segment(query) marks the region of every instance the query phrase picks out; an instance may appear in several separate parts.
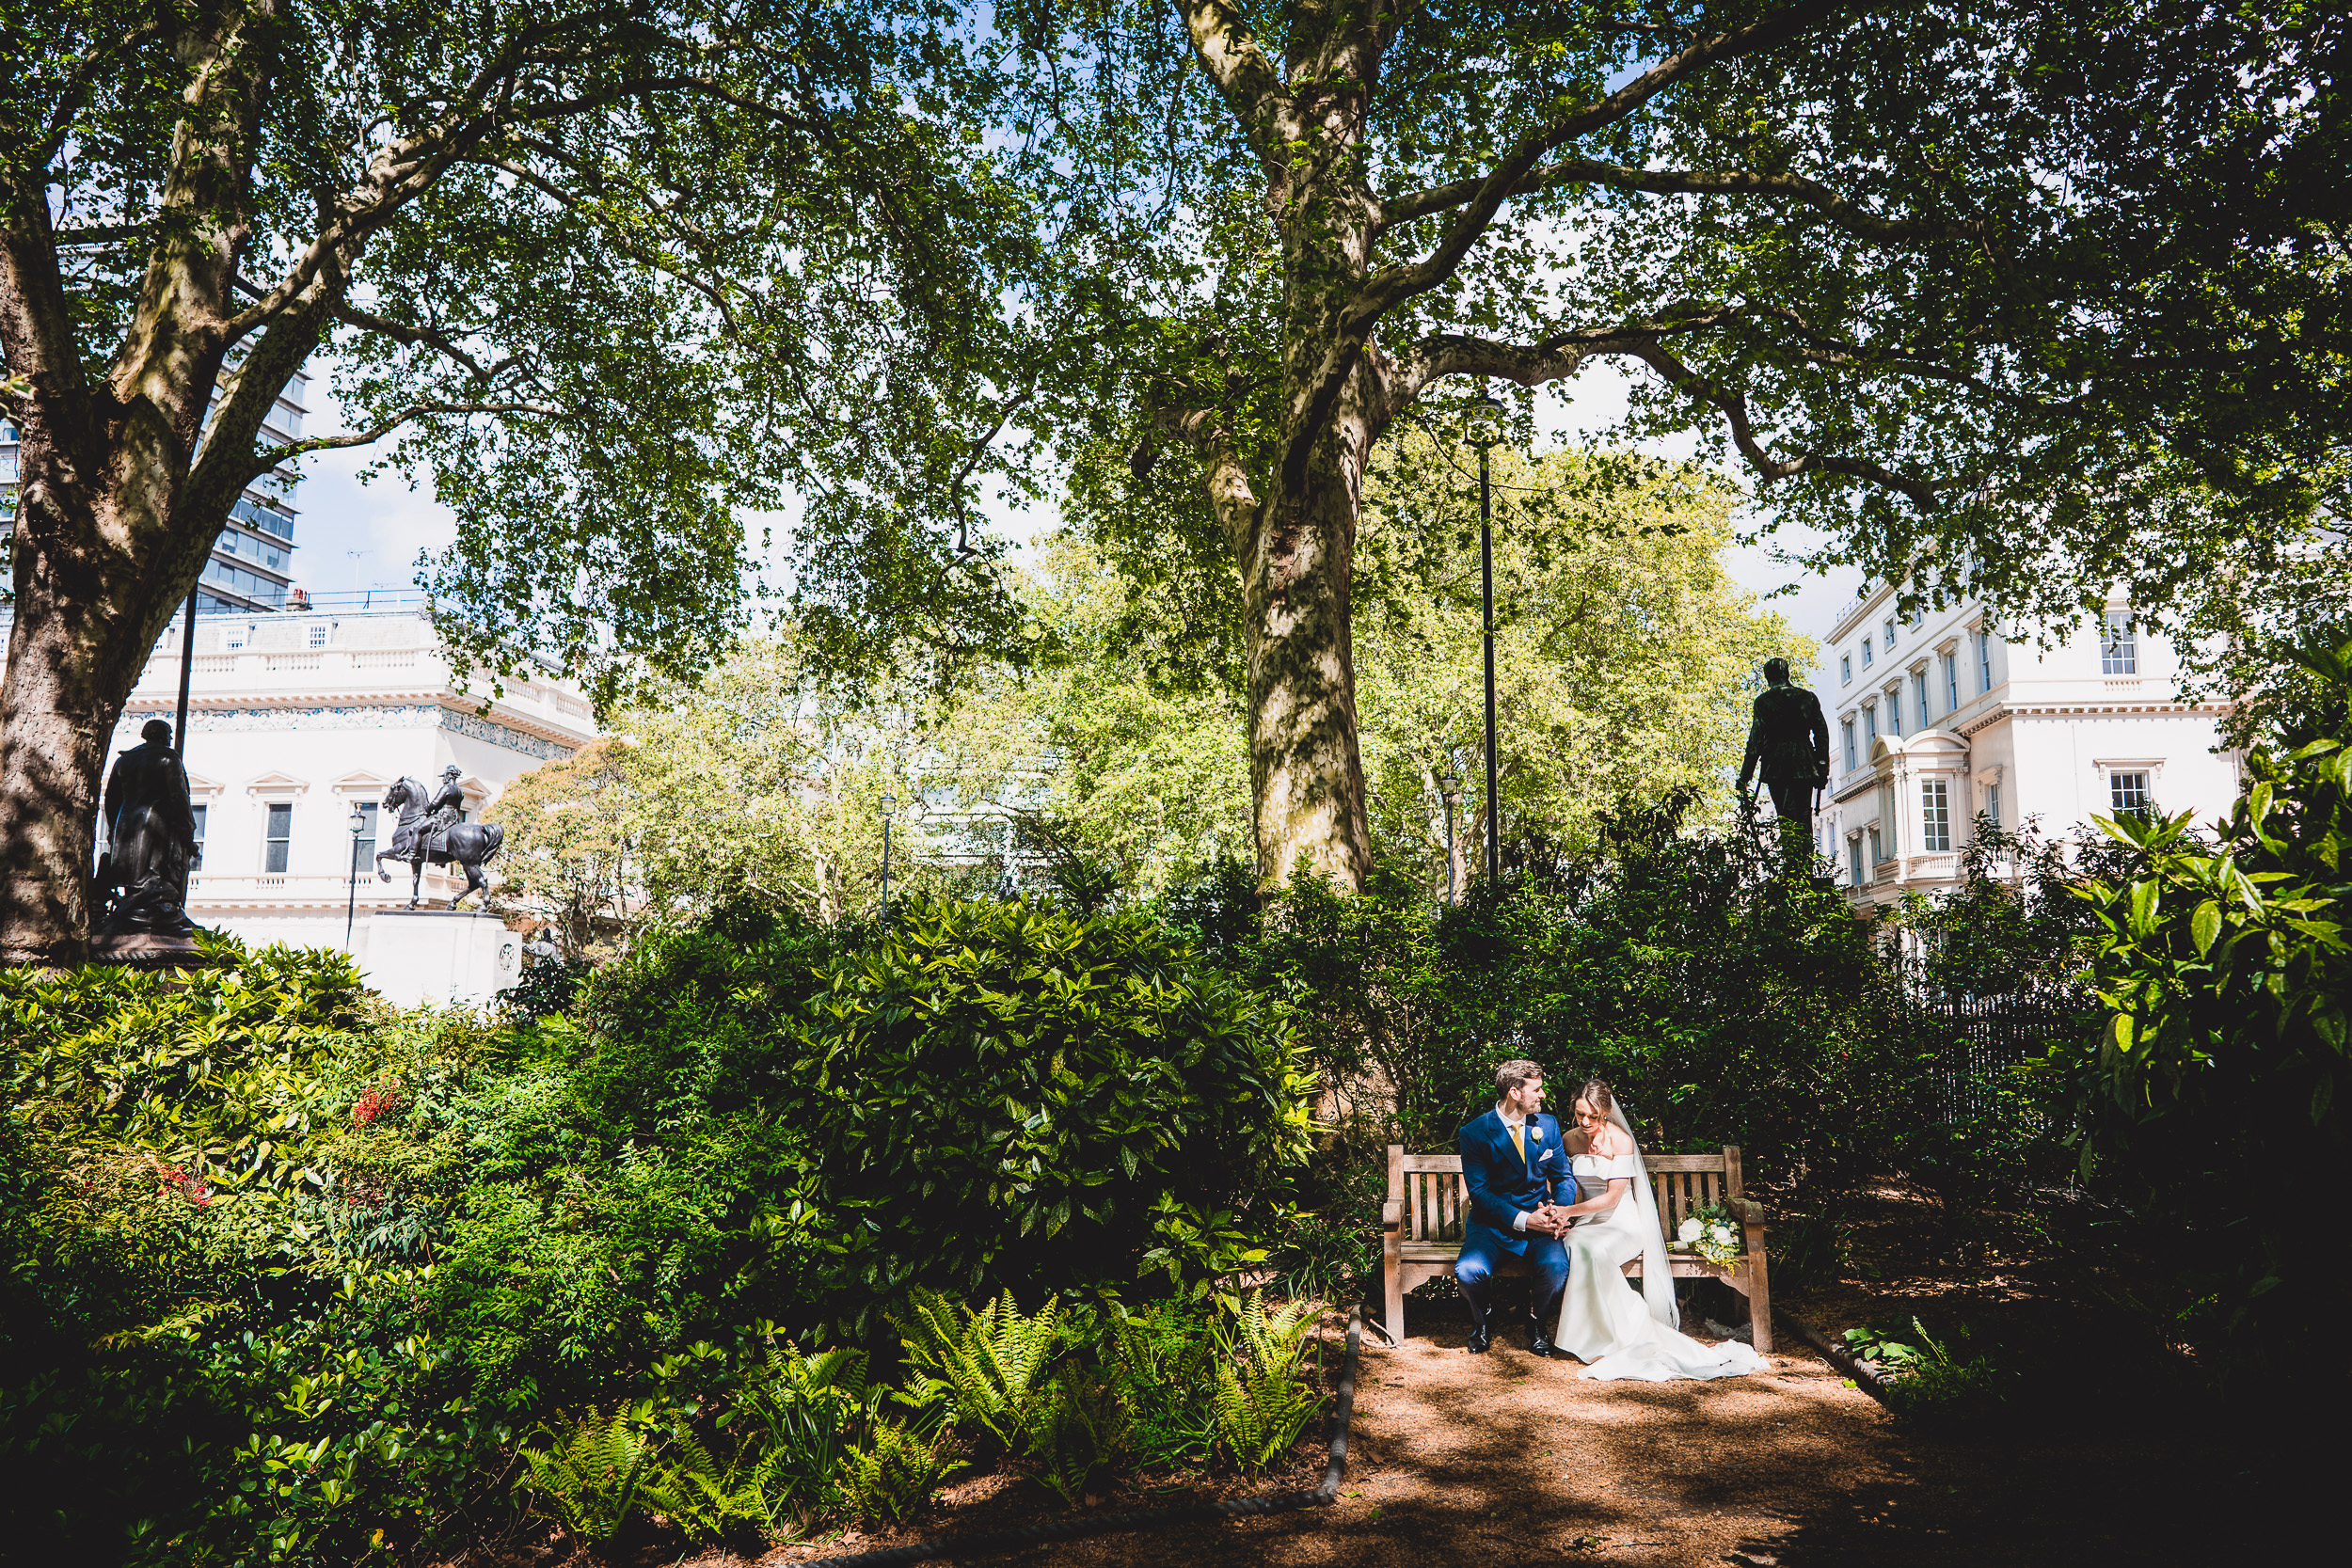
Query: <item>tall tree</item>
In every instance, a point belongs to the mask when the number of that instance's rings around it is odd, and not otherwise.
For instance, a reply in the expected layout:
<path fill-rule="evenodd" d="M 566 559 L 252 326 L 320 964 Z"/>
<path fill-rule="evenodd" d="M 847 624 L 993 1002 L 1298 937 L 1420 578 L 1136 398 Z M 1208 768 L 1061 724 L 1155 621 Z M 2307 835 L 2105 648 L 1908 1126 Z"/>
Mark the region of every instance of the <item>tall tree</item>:
<path fill-rule="evenodd" d="M 972 87 L 921 6 L 658 0 L 577 9 L 385 0 L 16 0 L 0 22 L 0 409 L 23 433 L 7 673 L 0 685 L 0 962 L 73 962 L 84 949 L 92 821 L 103 751 L 124 699 L 246 484 L 311 451 L 388 440 L 459 513 L 459 542 L 435 573 L 443 632 L 492 662 L 532 643 L 564 650 L 610 697 L 632 668 L 688 670 L 723 643 L 755 566 L 740 517 L 798 492 L 827 538 L 854 546 L 849 567 L 892 593 L 901 632 L 989 627 L 995 590 L 906 540 L 955 529 L 992 422 L 974 365 L 1001 359 L 985 340 L 999 319 L 968 263 L 996 231 L 976 168 L 988 156 L 956 112 Z M 356 434 L 281 444 L 263 439 L 263 418 L 295 370 L 324 347 L 343 357 Z M 861 445 L 852 483 L 805 459 Z"/>
<path fill-rule="evenodd" d="M 1353 679 L 1354 558 L 1364 479 L 1375 448 L 1411 409 L 1454 410 L 1484 382 L 1519 395 L 1610 357 L 1642 368 L 1629 434 L 1693 430 L 1766 486 L 1766 502 L 1827 532 L 1826 554 L 1938 594 L 1985 591 L 2011 613 L 2063 611 L 2121 578 L 2152 609 L 2196 597 L 2252 549 L 2299 549 L 2345 471 L 2344 265 L 2341 97 L 2328 47 L 2344 24 L 2330 8 L 1931 0 L 1904 3 L 1489 4 L 1486 0 L 1031 0 L 998 13 L 1027 68 L 1012 134 L 1057 146 L 1072 308 L 1102 308 L 1100 348 L 1036 405 L 1074 458 L 1073 516 L 1135 579 L 1143 614 L 1184 592 L 1243 658 L 1260 873 L 1279 881 L 1302 866 L 1359 883 L 1372 856 Z"/>

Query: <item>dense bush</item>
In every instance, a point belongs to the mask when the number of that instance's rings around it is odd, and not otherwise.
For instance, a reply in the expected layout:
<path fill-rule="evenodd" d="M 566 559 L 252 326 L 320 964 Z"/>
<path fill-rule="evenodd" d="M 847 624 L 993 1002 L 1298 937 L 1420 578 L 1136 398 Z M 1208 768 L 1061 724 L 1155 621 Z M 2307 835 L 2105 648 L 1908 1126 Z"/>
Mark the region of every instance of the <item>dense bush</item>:
<path fill-rule="evenodd" d="M 975 1295 L 1009 1287 L 1024 1297 L 1131 1281 L 1152 1241 L 1154 1212 L 1210 1212 L 1276 1182 L 1306 1149 L 1307 1089 L 1283 1006 L 1202 960 L 1157 924 L 1135 913 L 1086 919 L 1024 902 L 907 905 L 880 941 L 834 960 L 810 1008 L 788 1076 L 794 1118 L 807 1145 L 815 1197 L 844 1233 L 861 1293 L 883 1304 L 913 1283 Z"/>
<path fill-rule="evenodd" d="M 2106 1015 L 2098 1036 L 2052 1053 L 2049 1069 L 2071 1095 L 2090 1180 L 2126 1202 L 2169 1281 L 2181 1337 L 2218 1347 L 2224 1374 L 2257 1383 L 2335 1364 L 2326 1351 L 2352 1267 L 2312 1224 L 2313 1201 L 2340 1182 L 2349 1154 L 2342 1105 L 2352 1086 L 2347 1014 L 2352 971 L 2344 914 L 2352 894 L 2352 749 L 2320 738 L 2282 757 L 2257 747 L 2246 762 L 2251 784 L 2213 845 L 2198 841 L 2186 817 L 2119 820 L 2111 830 L 2130 852 L 2126 865 L 2083 889 L 2103 931 L 2090 977 Z"/>

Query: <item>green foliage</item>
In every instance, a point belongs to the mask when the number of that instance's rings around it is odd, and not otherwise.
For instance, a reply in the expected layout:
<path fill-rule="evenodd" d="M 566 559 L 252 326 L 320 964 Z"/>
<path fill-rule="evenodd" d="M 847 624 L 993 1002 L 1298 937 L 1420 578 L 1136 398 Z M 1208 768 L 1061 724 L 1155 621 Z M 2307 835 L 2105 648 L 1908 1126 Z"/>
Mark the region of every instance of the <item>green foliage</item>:
<path fill-rule="evenodd" d="M 1122 1387 L 1133 1420 L 1131 1442 L 1140 1463 L 1152 1467 L 1206 1464 L 1216 1443 L 1216 1370 L 1225 1352 L 1221 1333 L 1228 1320 L 1201 1312 L 1194 1302 L 1170 1297 L 1116 1320 L 1108 1365 Z"/>
<path fill-rule="evenodd" d="M 2352 884 L 2352 751 L 2323 737 L 2281 756 L 2258 747 L 2246 759 L 2249 784 L 2214 843 L 2200 842 L 2185 817 L 2103 823 L 2130 854 L 2125 869 L 2090 881 L 2081 894 L 2100 926 L 2090 981 L 2106 1015 L 2096 1035 L 2053 1051 L 2046 1069 L 2070 1096 L 2090 1179 L 2123 1196 L 2180 1272 L 2183 1291 L 2217 1302 L 2207 1336 L 2218 1340 L 2228 1374 L 2251 1377 L 2298 1365 L 2324 1341 L 2324 1320 L 2348 1281 L 2344 1248 L 2310 1245 L 2307 1219 L 2280 1195 L 2329 1190 L 2343 1171 L 2352 951 L 2344 933 Z M 2338 657 L 2325 673 L 2339 685 L 2352 685 L 2352 671 Z"/>
<path fill-rule="evenodd" d="M 1848 1352 L 1877 1369 L 1894 1408 L 1905 1418 L 1924 1423 L 1957 1425 L 1993 1418 L 2007 1401 L 2009 1377 L 1990 1354 L 1963 1356 L 1952 1341 L 1935 1339 L 1915 1316 L 1910 1324 L 1919 1342 L 1914 1344 L 1893 1338 L 1899 1330 L 1867 1327 L 1845 1332 Z"/>
<path fill-rule="evenodd" d="M 1082 920 L 1027 903 L 911 903 L 871 947 L 833 961 L 808 1011 L 799 1058 L 789 1069 L 796 1121 L 813 1165 L 812 1194 L 848 1239 L 855 1281 L 868 1302 L 885 1301 L 912 1284 L 961 1291 L 1047 1291 L 1131 1279 L 1154 1202 L 1221 1203 L 1279 1179 L 1305 1152 L 1308 1087 L 1281 1006 L 1210 965 L 1149 920 L 1131 912 Z"/>
<path fill-rule="evenodd" d="M 543 1497 L 553 1514 L 569 1530 L 592 1545 L 610 1539 L 625 1524 L 637 1505 L 641 1487 L 659 1443 L 652 1404 L 644 1402 L 622 1405 L 608 1418 L 587 1417 L 550 1448 L 522 1447 L 529 1486 Z"/>
<path fill-rule="evenodd" d="M 1125 1386 L 1094 1367 L 1072 1362 L 1057 1370 L 1029 1408 L 1023 1439 L 1040 1480 L 1073 1508 L 1089 1494 L 1106 1490 L 1131 1453 L 1134 1416 Z"/>
<path fill-rule="evenodd" d="M 851 1506 L 860 1518 L 885 1524 L 899 1523 L 928 1501 L 936 1489 L 963 1466 L 946 1456 L 944 1433 L 925 1441 L 902 1423 L 882 1419 L 872 1423 L 866 1440 L 849 1456 L 848 1474 Z"/>
<path fill-rule="evenodd" d="M 1028 1429 L 1041 1395 L 1041 1381 L 1058 1342 L 1057 1302 L 1049 1299 L 1034 1317 L 1019 1314 L 1009 1291 L 977 1310 L 928 1291 L 914 1291 L 903 1313 L 890 1319 L 903 1338 L 910 1365 L 946 1386 L 951 1421 L 977 1423 L 1007 1449 Z"/>
<path fill-rule="evenodd" d="M 1259 1473 L 1287 1454 L 1321 1405 L 1322 1396 L 1304 1385 L 1299 1375 L 1311 1318 L 1310 1303 L 1293 1302 L 1278 1313 L 1268 1313 L 1261 1293 L 1253 1296 L 1237 1320 L 1241 1354 L 1219 1362 L 1215 1409 L 1218 1445 L 1231 1462 L 1244 1473 Z"/>
<path fill-rule="evenodd" d="M 725 1422 L 762 1453 L 765 1520 L 771 1531 L 797 1536 L 815 1530 L 827 1518 L 850 1509 L 854 1501 L 845 1480 L 869 1409 L 863 1353 L 842 1348 L 808 1355 L 771 1341 L 759 1372 L 748 1381 Z"/>

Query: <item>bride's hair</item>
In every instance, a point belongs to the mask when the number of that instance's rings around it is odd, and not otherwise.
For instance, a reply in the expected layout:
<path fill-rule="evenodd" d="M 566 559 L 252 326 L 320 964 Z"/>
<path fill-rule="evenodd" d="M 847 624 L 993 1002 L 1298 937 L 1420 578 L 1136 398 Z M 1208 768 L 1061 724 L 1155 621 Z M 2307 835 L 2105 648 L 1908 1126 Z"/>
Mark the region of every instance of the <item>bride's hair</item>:
<path fill-rule="evenodd" d="M 1605 1117 L 1614 1107 L 1614 1100 L 1608 1084 L 1597 1078 L 1584 1080 L 1573 1098 L 1585 1101 L 1597 1113 Z"/>

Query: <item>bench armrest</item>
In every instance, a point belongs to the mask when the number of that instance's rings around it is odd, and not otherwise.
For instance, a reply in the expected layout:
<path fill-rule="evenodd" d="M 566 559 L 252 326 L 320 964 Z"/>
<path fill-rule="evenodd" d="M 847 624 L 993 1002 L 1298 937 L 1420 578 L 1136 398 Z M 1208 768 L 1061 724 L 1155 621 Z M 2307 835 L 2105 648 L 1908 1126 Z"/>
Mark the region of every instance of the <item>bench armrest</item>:
<path fill-rule="evenodd" d="M 1753 1198 L 1725 1196 L 1722 1201 L 1724 1207 L 1740 1219 L 1743 1225 L 1762 1225 L 1767 1221 L 1763 1206 Z"/>
<path fill-rule="evenodd" d="M 1401 1227 L 1403 1217 L 1403 1202 L 1398 1199 L 1388 1199 L 1383 1202 L 1381 1224 L 1383 1231 L 1393 1231 Z"/>

